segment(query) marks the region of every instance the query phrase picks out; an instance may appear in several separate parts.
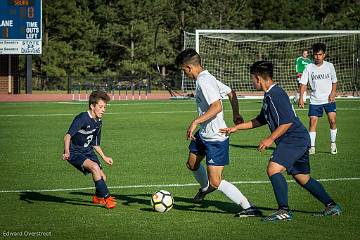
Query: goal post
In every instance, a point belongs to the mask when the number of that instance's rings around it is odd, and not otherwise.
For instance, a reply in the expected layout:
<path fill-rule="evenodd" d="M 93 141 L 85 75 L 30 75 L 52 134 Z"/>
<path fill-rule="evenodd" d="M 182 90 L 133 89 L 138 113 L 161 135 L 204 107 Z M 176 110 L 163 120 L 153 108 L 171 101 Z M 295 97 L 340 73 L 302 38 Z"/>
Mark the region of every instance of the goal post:
<path fill-rule="evenodd" d="M 196 30 L 195 34 L 193 33 L 184 32 L 184 48 L 195 48 L 202 58 L 202 64 L 208 70 L 218 79 L 233 88 L 241 95 L 254 95 L 255 91 L 252 86 L 249 76 L 249 66 L 254 62 L 260 60 L 270 60 L 274 65 L 274 80 L 279 84 L 287 91 L 289 95 L 293 95 L 298 88 L 296 79 L 295 60 L 301 55 L 304 48 L 309 49 L 309 55 L 311 58 L 311 48 L 314 43 L 319 42 L 325 43 L 327 47 L 326 56 L 326 60 L 334 64 L 336 70 L 338 81 L 338 89 L 339 95 L 358 96 L 360 84 L 359 41 L 360 31 L 354 30 L 349 31 L 345 30 L 338 31 L 322 30 Z M 193 91 L 195 87 L 194 81 L 187 79 L 184 75 L 182 85 L 184 92 Z"/>

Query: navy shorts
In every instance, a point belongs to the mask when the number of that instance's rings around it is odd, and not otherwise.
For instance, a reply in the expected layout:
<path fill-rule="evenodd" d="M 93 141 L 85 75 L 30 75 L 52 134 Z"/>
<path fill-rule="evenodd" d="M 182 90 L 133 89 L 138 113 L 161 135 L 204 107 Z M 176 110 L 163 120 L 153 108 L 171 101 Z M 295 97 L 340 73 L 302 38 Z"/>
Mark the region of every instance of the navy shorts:
<path fill-rule="evenodd" d="M 94 153 L 83 154 L 77 153 L 70 153 L 70 159 L 68 162 L 80 171 L 85 175 L 86 175 L 91 172 L 89 171 L 83 167 L 83 164 L 86 159 L 88 159 L 98 164 L 100 168 L 101 169 L 102 169 L 100 161 L 98 159 L 97 155 Z"/>
<path fill-rule="evenodd" d="M 271 157 L 271 161 L 275 162 L 285 167 L 289 175 L 304 174 L 310 174 L 309 152 L 308 152 L 310 145 L 307 141 L 305 142 L 300 140 L 300 141 L 296 143 L 292 142 L 282 141 L 278 144 Z"/>
<path fill-rule="evenodd" d="M 332 112 L 336 112 L 336 103 L 334 102 L 325 104 L 318 105 L 314 105 L 310 104 L 309 107 L 308 117 L 309 116 L 313 116 L 322 117 L 323 115 L 323 111 L 324 109 L 326 113 Z"/>
<path fill-rule="evenodd" d="M 200 156 L 206 156 L 206 164 L 212 166 L 224 166 L 229 164 L 229 138 L 223 141 L 205 141 L 200 137 L 199 132 L 196 132 L 195 136 L 193 136 L 197 139 L 191 141 L 189 145 L 189 150 L 190 152 Z"/>

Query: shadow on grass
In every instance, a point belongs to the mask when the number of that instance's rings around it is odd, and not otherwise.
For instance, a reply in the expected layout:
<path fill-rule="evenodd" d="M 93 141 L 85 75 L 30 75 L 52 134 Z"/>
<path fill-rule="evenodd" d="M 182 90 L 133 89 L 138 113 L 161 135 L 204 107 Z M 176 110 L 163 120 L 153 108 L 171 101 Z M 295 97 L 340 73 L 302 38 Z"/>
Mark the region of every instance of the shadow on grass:
<path fill-rule="evenodd" d="M 53 195 L 50 195 L 38 192 L 21 192 L 19 198 L 22 201 L 24 201 L 31 204 L 35 202 L 48 202 L 61 203 L 74 205 L 87 206 L 93 206 L 97 207 L 99 206 L 92 204 L 89 199 L 89 201 L 85 201 L 81 199 L 77 198 L 76 199 L 72 198 L 66 198 Z"/>
<path fill-rule="evenodd" d="M 243 210 L 235 204 L 231 202 L 227 202 L 214 200 L 204 200 L 201 204 L 197 204 L 193 202 L 192 198 L 183 197 L 175 196 L 174 199 L 174 204 L 173 208 L 180 211 L 206 212 L 213 213 L 229 214 L 233 214 L 238 212 Z M 151 194 L 146 194 L 124 195 L 112 194 L 122 206 L 130 206 L 134 204 L 145 205 L 149 207 L 139 209 L 145 211 L 153 211 L 150 202 Z M 71 192 L 71 194 L 79 195 L 84 196 L 91 195 L 90 193 L 82 192 Z M 264 210 L 275 210 L 277 209 L 262 207 L 258 207 L 259 209 Z M 208 209 L 214 207 L 217 209 Z"/>
<path fill-rule="evenodd" d="M 244 149 L 253 149 L 257 150 L 258 148 L 258 146 L 250 145 L 244 145 L 232 144 L 228 144 L 232 147 L 234 147 Z M 270 150 L 275 150 L 275 148 L 273 147 L 270 147 L 266 149 Z"/>
<path fill-rule="evenodd" d="M 174 199 L 174 209 L 181 211 L 206 212 L 210 213 L 233 214 L 243 210 L 235 204 L 231 202 L 227 202 L 214 200 L 204 200 L 201 204 L 197 204 L 193 202 L 192 198 L 182 197 L 175 196 Z M 92 194 L 85 192 L 69 192 L 73 195 L 84 196 L 88 196 L 90 200 L 86 201 L 80 198 L 66 198 L 53 195 L 50 195 L 38 192 L 20 192 L 20 200 L 27 202 L 31 204 L 35 202 L 46 202 L 61 203 L 81 206 L 104 207 L 100 205 L 95 205 L 91 203 L 91 198 Z M 142 211 L 146 211 L 148 212 L 153 211 L 151 205 L 150 200 L 151 194 L 120 195 L 116 194 L 111 194 L 118 200 L 118 204 L 125 206 L 130 206 L 136 204 L 144 205 L 147 206 L 139 209 Z M 263 211 L 275 211 L 278 209 L 259 206 L 256 207 Z M 292 209 L 293 212 L 306 213 L 316 213 L 318 212 L 306 211 L 302 210 Z M 208 209 L 214 207 L 217 209 Z"/>

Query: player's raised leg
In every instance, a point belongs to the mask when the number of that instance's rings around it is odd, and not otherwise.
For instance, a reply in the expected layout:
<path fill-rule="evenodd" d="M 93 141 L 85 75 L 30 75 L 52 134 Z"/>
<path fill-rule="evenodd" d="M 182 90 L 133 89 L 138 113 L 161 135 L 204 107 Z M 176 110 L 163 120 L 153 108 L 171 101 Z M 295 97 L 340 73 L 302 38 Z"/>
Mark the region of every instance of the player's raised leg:
<path fill-rule="evenodd" d="M 93 197 L 93 203 L 98 204 L 103 204 L 107 209 L 113 208 L 116 206 L 116 202 L 114 198 L 110 196 L 110 193 L 103 177 L 104 174 L 99 165 L 99 164 L 91 160 L 87 159 L 86 159 L 83 164 L 83 168 L 89 171 L 92 175 L 95 184 L 96 192 L 94 196 Z"/>
<path fill-rule="evenodd" d="M 293 175 L 293 178 L 305 189 L 309 192 L 317 199 L 322 203 L 325 205 L 325 209 L 320 213 L 314 215 L 317 216 L 340 215 L 342 211 L 340 206 L 331 198 L 324 188 L 321 183 L 311 177 L 310 175 L 306 174 L 295 174 L 297 175 Z"/>
<path fill-rule="evenodd" d="M 208 165 L 207 167 L 209 178 L 210 185 L 213 189 L 217 189 L 220 191 L 232 201 L 243 208 L 243 210 L 234 216 L 241 217 L 258 217 L 262 216 L 261 211 L 251 205 L 247 198 L 243 195 L 239 189 L 231 183 L 223 179 L 222 178 L 222 174 L 225 166 L 214 166 Z"/>
<path fill-rule="evenodd" d="M 187 168 L 192 171 L 194 176 L 196 180 L 200 185 L 200 188 L 198 192 L 195 196 L 193 200 L 198 203 L 199 202 L 201 202 L 207 193 L 210 193 L 209 188 L 209 183 L 208 178 L 205 167 L 201 164 L 201 160 L 205 157 L 202 155 L 197 155 L 193 152 L 189 152 L 188 160 L 186 164 Z"/>

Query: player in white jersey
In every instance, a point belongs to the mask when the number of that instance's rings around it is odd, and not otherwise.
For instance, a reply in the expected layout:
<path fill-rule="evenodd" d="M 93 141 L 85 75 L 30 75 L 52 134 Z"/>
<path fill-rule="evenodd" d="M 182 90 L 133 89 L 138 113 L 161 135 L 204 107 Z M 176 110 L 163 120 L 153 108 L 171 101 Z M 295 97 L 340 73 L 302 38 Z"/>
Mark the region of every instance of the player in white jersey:
<path fill-rule="evenodd" d="M 196 81 L 196 87 L 195 96 L 199 116 L 193 120 L 187 130 L 187 138 L 192 141 L 189 145 L 189 154 L 186 166 L 193 172 L 195 178 L 199 183 L 201 187 L 194 198 L 194 202 L 200 203 L 208 193 L 218 190 L 225 194 L 228 198 L 244 209 L 235 216 L 246 217 L 262 216 L 261 212 L 250 204 L 247 198 L 241 193 L 237 187 L 221 178 L 225 165 L 229 165 L 229 137 L 219 131 L 222 128 L 226 128 L 226 124 L 223 117 L 223 108 L 221 98 L 226 94 L 230 97 L 230 101 L 233 111 L 234 121 L 239 123 L 243 121 L 239 113 L 236 95 L 230 88 L 220 82 L 206 70 L 202 68 L 200 55 L 193 49 L 185 49 L 176 57 L 176 63 L 182 70 L 187 77 Z M 206 161 L 207 169 L 200 163 L 206 156 Z M 200 129 L 194 134 L 198 125 L 200 125 Z"/>
<path fill-rule="evenodd" d="M 331 154 L 337 154 L 336 139 L 337 132 L 336 121 L 336 105 L 335 101 L 337 80 L 335 69 L 332 63 L 324 61 L 326 49 L 326 45 L 322 43 L 317 43 L 313 45 L 314 63 L 308 64 L 302 75 L 300 82 L 300 92 L 299 107 L 303 108 L 304 104 L 302 96 L 307 87 L 307 83 L 309 82 L 311 89 L 309 112 L 308 114 L 310 121 L 309 131 L 311 142 L 311 147 L 309 151 L 310 155 L 315 153 L 316 130 L 318 122 L 318 118 L 322 117 L 324 109 L 327 115 L 330 127 L 330 150 Z"/>

